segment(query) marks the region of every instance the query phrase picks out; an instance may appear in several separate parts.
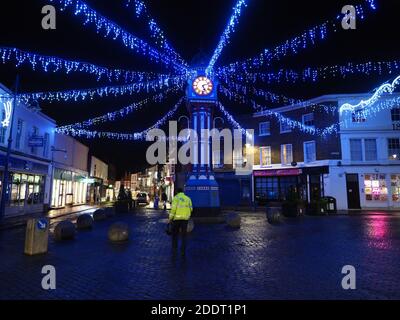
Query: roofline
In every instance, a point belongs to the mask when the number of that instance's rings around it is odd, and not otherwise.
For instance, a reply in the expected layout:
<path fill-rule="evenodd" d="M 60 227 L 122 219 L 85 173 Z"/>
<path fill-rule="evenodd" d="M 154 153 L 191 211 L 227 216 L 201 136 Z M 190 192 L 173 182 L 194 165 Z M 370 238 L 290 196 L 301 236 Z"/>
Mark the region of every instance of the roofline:
<path fill-rule="evenodd" d="M 55 119 L 52 118 L 40 111 L 35 112 L 47 120 L 51 122 L 56 125 L 57 124 Z M 4 84 L 0 83 L 0 89 L 4 90 L 7 93 L 11 95 L 13 95 L 13 92 L 7 87 Z M 31 112 L 32 112 L 27 105 L 23 103 L 19 103 L 19 105 L 23 107 L 27 110 Z"/>
<path fill-rule="evenodd" d="M 344 99 L 345 98 L 350 99 L 357 98 L 361 99 L 367 97 L 373 96 L 373 93 L 353 93 L 351 94 L 330 94 L 324 95 L 309 99 L 299 103 L 268 109 L 274 112 L 285 112 L 305 108 L 312 105 L 317 105 L 321 103 L 330 102 L 336 102 L 340 99 Z M 265 116 L 265 112 L 262 111 L 260 112 L 253 113 L 253 117 Z M 400 91 L 395 93 L 382 95 L 382 97 L 389 96 L 400 96 Z"/>

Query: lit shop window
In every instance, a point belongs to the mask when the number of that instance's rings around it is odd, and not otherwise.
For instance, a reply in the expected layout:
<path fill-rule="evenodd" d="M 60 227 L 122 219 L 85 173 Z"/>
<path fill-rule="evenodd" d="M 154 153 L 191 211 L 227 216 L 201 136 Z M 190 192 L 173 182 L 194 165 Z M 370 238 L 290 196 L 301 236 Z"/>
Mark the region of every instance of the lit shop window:
<path fill-rule="evenodd" d="M 386 175 L 384 174 L 369 174 L 365 175 L 364 183 L 366 198 L 367 201 L 387 201 L 388 199 L 388 189 L 386 183 Z"/>
<path fill-rule="evenodd" d="M 400 202 L 400 174 L 396 175 L 391 175 L 391 182 L 392 196 L 392 200 L 395 202 Z"/>

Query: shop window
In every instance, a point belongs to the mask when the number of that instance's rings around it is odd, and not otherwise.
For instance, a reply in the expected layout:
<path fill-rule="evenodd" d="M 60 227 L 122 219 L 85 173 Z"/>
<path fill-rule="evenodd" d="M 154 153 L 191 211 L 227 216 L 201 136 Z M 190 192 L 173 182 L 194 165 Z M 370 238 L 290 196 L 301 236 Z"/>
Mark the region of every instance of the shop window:
<path fill-rule="evenodd" d="M 265 147 L 260 147 L 260 166 L 267 166 L 271 165 L 272 161 L 271 152 L 271 147 L 269 146 Z"/>
<path fill-rule="evenodd" d="M 350 155 L 351 161 L 361 161 L 363 160 L 362 153 L 362 140 L 360 139 L 350 139 Z"/>
<path fill-rule="evenodd" d="M 400 174 L 396 174 L 398 175 L 391 175 L 391 182 L 392 200 L 395 202 L 400 202 Z"/>
<path fill-rule="evenodd" d="M 255 195 L 257 200 L 263 202 L 270 200 L 278 200 L 279 198 L 279 190 L 278 177 L 257 177 L 255 180 L 256 190 Z"/>
<path fill-rule="evenodd" d="M 377 146 L 376 139 L 365 139 L 364 143 L 365 147 L 365 160 L 368 161 L 376 161 L 377 159 Z"/>
<path fill-rule="evenodd" d="M 270 122 L 263 122 L 259 123 L 259 136 L 266 136 L 270 135 Z"/>
<path fill-rule="evenodd" d="M 313 113 L 310 113 L 302 115 L 302 122 L 304 126 L 310 127 L 314 127 L 314 115 Z"/>
<path fill-rule="evenodd" d="M 364 178 L 364 187 L 366 199 L 368 201 L 387 201 L 388 199 L 388 189 L 386 185 L 386 175 L 384 174 L 366 174 Z"/>
<path fill-rule="evenodd" d="M 311 141 L 307 142 L 304 142 L 304 162 L 306 162 L 307 163 L 316 161 L 316 145 L 315 141 Z"/>
<path fill-rule="evenodd" d="M 389 160 L 399 160 L 400 158 L 400 139 L 398 138 L 389 138 L 388 141 L 388 150 Z"/>
<path fill-rule="evenodd" d="M 44 187 L 44 181 L 42 176 L 13 173 L 12 176 L 10 206 L 22 206 L 26 205 L 39 204 L 43 203 Z"/>
<path fill-rule="evenodd" d="M 285 145 L 281 145 L 281 163 L 287 165 L 287 164 L 291 164 L 293 161 L 293 155 L 292 148 L 292 144 L 283 144 Z"/>

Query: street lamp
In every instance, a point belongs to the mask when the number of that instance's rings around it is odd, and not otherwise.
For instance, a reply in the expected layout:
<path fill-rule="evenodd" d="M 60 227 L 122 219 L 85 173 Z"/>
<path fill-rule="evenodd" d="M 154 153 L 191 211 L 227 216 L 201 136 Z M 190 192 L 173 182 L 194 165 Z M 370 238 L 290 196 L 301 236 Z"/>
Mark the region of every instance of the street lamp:
<path fill-rule="evenodd" d="M 51 158 L 51 174 L 50 181 L 49 200 L 49 208 L 51 207 L 52 199 L 53 187 L 54 171 L 55 173 L 54 166 L 54 153 L 57 152 L 61 152 L 65 153 L 65 157 L 67 157 L 67 150 L 65 149 L 58 149 L 53 146 L 51 148 L 52 157 Z"/>

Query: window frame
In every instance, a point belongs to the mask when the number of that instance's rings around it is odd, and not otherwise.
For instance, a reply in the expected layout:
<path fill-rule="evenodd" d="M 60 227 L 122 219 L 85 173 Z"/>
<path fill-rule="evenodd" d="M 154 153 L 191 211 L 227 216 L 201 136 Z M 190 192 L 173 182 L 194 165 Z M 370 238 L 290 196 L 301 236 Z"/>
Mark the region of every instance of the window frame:
<path fill-rule="evenodd" d="M 281 147 L 281 164 L 284 165 L 290 165 L 293 161 L 293 145 L 291 144 L 282 144 Z M 285 162 L 283 161 L 284 159 L 283 153 L 284 147 L 288 148 L 285 146 L 290 146 L 291 154 L 291 161 Z M 287 153 L 287 148 L 286 150 L 286 155 Z"/>
<path fill-rule="evenodd" d="M 270 121 L 263 121 L 265 122 L 260 122 L 259 125 L 259 136 L 270 136 L 271 134 L 271 132 Z M 266 133 L 262 133 L 261 126 L 267 124 L 268 124 L 268 132 Z"/>
<path fill-rule="evenodd" d="M 267 167 L 272 165 L 272 150 L 271 146 L 263 146 L 261 147 L 260 148 L 260 167 Z M 269 164 L 268 162 L 264 165 L 263 163 L 262 152 L 264 150 L 269 150 Z"/>
<path fill-rule="evenodd" d="M 317 154 L 316 141 L 314 140 L 310 140 L 312 141 L 307 141 L 303 142 L 303 149 L 304 163 L 311 163 L 317 161 Z M 307 154 L 306 149 L 307 151 L 306 145 L 308 144 L 313 144 L 314 146 L 314 156 L 313 160 L 309 161 L 306 160 L 306 156 Z"/>

